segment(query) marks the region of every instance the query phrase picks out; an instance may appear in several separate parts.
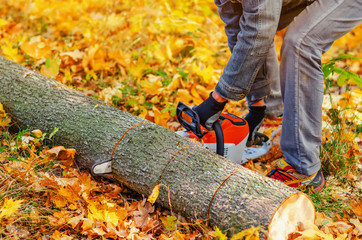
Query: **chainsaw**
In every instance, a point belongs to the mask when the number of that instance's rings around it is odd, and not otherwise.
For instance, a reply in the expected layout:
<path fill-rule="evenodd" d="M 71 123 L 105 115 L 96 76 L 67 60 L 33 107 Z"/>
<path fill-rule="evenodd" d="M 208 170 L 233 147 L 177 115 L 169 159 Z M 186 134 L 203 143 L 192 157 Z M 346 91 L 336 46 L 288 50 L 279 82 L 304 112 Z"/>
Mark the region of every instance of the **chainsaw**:
<path fill-rule="evenodd" d="M 179 101 L 176 112 L 178 121 L 185 130 L 177 131 L 176 134 L 185 137 L 196 140 L 200 145 L 213 151 L 220 155 L 225 157 L 238 164 L 242 164 L 248 161 L 248 159 L 255 159 L 260 157 L 267 153 L 271 146 L 270 139 L 265 135 L 260 133 L 256 133 L 256 136 L 263 140 L 257 147 L 246 147 L 247 140 L 249 135 L 249 127 L 247 121 L 244 119 L 228 113 L 222 113 L 217 121 L 213 125 L 213 130 L 209 130 L 201 126 L 198 114 L 192 109 L 183 103 Z"/>

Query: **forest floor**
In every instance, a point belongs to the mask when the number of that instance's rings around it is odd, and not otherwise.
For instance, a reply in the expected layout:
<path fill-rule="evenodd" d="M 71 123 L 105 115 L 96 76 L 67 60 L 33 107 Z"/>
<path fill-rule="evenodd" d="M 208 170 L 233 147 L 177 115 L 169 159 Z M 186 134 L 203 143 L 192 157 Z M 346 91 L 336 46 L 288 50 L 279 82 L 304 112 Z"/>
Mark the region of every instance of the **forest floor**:
<path fill-rule="evenodd" d="M 86 0 L 44 0 L 0 1 L 0 55 L 38 71 L 66 85 L 121 109 L 175 131 L 181 128 L 175 117 L 176 104 L 181 100 L 188 105 L 198 105 L 206 98 L 215 86 L 230 55 L 222 23 L 212 0 L 174 1 Z M 76 150 L 54 145 L 52 140 L 56 130 L 52 133 L 44 133 L 35 129 L 10 132 L 8 128 L 14 124 L 0 103 L 0 239 L 228 239 L 259 239 L 256 228 L 247 229 L 234 236 L 228 236 L 216 227 L 210 227 L 202 220 L 187 221 L 181 216 L 148 202 L 147 197 L 133 192 L 121 185 L 79 170 L 74 160 Z M 304 191 L 312 199 L 317 212 L 315 224 L 292 235 L 289 239 L 362 239 L 362 89 L 356 84 L 358 76 L 362 76 L 362 25 L 335 42 L 322 59 L 325 67 L 330 66 L 341 74 L 325 74 L 325 97 L 323 107 L 323 139 L 321 149 L 322 169 L 327 179 L 326 189 L 319 193 Z M 272 149 L 268 154 L 257 160 L 247 162 L 244 166 L 265 175 L 283 156 L 279 146 L 281 119 L 266 119 L 260 131 L 272 138 Z M 242 117 L 247 112 L 244 101 L 229 103 L 225 111 Z M 275 37 L 276 48 L 279 55 L 284 32 L 280 31 Z"/>

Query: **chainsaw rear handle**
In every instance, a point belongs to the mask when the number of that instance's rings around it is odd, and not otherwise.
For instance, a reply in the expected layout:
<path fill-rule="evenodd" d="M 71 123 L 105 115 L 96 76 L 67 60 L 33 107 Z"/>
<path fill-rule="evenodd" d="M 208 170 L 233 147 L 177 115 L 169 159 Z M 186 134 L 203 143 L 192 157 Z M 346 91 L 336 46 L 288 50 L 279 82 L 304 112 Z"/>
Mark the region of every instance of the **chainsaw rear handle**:
<path fill-rule="evenodd" d="M 180 124 L 188 131 L 190 131 L 194 133 L 197 137 L 201 139 L 204 135 L 201 130 L 200 120 L 198 114 L 192 109 L 180 101 L 177 106 L 176 115 L 177 113 L 177 118 Z M 217 120 L 213 125 L 216 137 L 216 153 L 219 155 L 224 156 L 224 138 L 222 129 L 220 124 Z M 183 113 L 189 116 L 192 120 L 191 122 L 186 121 L 183 117 L 182 115 Z"/>

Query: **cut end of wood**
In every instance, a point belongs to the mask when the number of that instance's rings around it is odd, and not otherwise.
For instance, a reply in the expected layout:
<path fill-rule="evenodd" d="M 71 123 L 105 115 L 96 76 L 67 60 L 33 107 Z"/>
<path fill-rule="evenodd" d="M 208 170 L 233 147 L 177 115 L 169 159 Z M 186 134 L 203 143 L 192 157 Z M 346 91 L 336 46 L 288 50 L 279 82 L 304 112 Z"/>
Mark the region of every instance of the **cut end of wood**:
<path fill-rule="evenodd" d="M 278 208 L 274 214 L 270 222 L 268 230 L 268 240 L 287 240 L 289 234 L 294 232 L 300 230 L 312 222 L 313 224 L 315 217 L 315 212 L 313 204 L 309 197 L 303 193 L 295 193 L 286 198 Z"/>

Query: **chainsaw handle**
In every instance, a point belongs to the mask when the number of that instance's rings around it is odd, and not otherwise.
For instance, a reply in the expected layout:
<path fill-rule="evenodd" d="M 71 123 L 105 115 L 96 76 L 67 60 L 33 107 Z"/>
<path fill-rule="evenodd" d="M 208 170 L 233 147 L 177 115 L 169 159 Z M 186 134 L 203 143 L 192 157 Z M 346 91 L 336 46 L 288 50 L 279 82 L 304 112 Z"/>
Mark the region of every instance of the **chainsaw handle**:
<path fill-rule="evenodd" d="M 176 112 L 178 121 L 186 130 L 191 131 L 198 137 L 201 138 L 203 137 L 200 126 L 200 120 L 198 114 L 193 110 L 189 107 L 180 101 L 177 106 Z M 184 119 L 182 115 L 184 113 L 189 116 L 192 120 L 192 122 L 189 122 Z"/>
<path fill-rule="evenodd" d="M 219 121 L 217 121 L 213 124 L 214 132 L 215 130 L 216 142 L 216 153 L 219 155 L 224 156 L 224 138 L 222 129 L 220 124 Z"/>
<path fill-rule="evenodd" d="M 192 132 L 198 137 L 201 139 L 204 135 L 201 131 L 200 124 L 200 120 L 198 114 L 192 109 L 180 101 L 177 106 L 176 112 L 177 118 L 179 122 L 187 131 L 191 131 Z M 221 124 L 217 121 L 213 124 L 213 128 L 215 132 L 216 138 L 216 153 L 219 155 L 224 156 L 224 138 L 222 129 Z M 192 122 L 189 122 L 184 119 L 182 115 L 183 113 L 189 116 L 192 120 Z"/>

